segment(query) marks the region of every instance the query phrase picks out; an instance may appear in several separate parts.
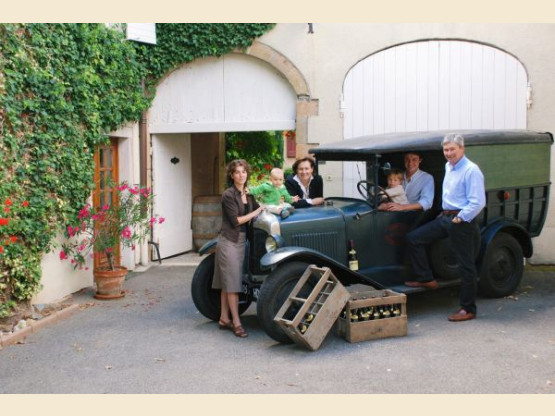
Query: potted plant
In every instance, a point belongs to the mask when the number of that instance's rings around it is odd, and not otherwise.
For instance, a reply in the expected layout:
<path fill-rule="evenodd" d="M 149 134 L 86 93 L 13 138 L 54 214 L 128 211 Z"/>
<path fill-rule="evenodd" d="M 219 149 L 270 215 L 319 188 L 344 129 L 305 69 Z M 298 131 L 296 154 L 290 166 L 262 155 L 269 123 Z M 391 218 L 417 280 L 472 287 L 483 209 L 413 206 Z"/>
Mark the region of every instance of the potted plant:
<path fill-rule="evenodd" d="M 89 260 L 96 253 L 106 256 L 107 264 L 94 269 L 93 274 L 96 287 L 95 297 L 101 299 L 112 299 L 122 297 L 126 294 L 122 288 L 128 270 L 116 262 L 115 252 L 118 246 L 128 247 L 134 250 L 137 243 L 146 239 L 155 223 L 162 224 L 165 218 L 150 215 L 153 199 L 153 195 L 148 187 L 131 186 L 126 182 L 122 182 L 114 187 L 116 197 L 114 203 L 95 208 L 87 203 L 79 212 L 77 225 L 67 227 L 68 242 L 62 245 L 60 260 L 70 260 L 75 269 L 88 269 L 87 264 Z"/>

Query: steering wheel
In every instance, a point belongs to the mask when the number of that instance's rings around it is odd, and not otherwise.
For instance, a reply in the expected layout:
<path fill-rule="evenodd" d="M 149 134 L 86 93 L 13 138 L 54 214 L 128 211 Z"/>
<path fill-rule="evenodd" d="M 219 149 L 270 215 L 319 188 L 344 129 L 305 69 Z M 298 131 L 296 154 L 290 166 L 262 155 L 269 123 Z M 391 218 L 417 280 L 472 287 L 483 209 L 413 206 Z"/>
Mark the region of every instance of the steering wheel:
<path fill-rule="evenodd" d="M 372 204 L 374 197 L 377 193 L 381 200 L 380 202 L 392 202 L 391 198 L 388 194 L 385 189 L 377 185 L 372 182 L 365 180 L 360 180 L 357 184 L 357 189 L 363 198 L 368 201 Z"/>

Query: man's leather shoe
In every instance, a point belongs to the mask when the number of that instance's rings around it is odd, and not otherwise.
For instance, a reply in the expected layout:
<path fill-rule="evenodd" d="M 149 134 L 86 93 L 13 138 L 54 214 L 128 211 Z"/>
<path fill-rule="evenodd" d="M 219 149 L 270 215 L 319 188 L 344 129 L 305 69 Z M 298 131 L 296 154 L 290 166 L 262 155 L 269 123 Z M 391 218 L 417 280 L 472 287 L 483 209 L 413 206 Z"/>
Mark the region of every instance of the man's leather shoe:
<path fill-rule="evenodd" d="M 453 322 L 457 322 L 470 320 L 475 318 L 475 314 L 467 311 L 465 309 L 461 308 L 456 312 L 456 313 L 448 317 L 448 320 Z"/>
<path fill-rule="evenodd" d="M 437 289 L 439 285 L 437 281 L 436 280 L 432 280 L 430 281 L 425 282 L 415 281 L 408 281 L 404 282 L 405 285 L 411 287 L 421 287 L 429 289 Z"/>

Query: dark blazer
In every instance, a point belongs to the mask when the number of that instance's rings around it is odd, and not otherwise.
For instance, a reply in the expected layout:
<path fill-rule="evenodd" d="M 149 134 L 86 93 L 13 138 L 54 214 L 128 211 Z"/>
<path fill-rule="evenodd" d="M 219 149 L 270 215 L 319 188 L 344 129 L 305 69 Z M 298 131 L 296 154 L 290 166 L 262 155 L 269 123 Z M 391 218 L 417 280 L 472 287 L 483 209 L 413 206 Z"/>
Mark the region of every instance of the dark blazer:
<path fill-rule="evenodd" d="M 323 178 L 319 175 L 314 175 L 312 180 L 309 186 L 309 197 L 310 199 L 319 197 L 323 197 Z M 295 175 L 289 175 L 285 182 L 285 185 L 289 193 L 293 196 L 298 196 L 301 198 L 303 197 L 303 193 L 301 188 L 297 181 L 293 179 Z M 292 205 L 296 208 L 304 208 L 313 206 L 305 200 L 301 199 Z"/>
<path fill-rule="evenodd" d="M 236 243 L 239 238 L 239 234 L 242 230 L 242 226 L 248 226 L 248 224 L 240 224 L 237 222 L 237 218 L 255 210 L 260 206 L 254 199 L 253 195 L 247 195 L 248 210 L 246 212 L 241 197 L 241 193 L 233 184 L 222 193 L 222 221 L 221 234 L 227 239 Z"/>

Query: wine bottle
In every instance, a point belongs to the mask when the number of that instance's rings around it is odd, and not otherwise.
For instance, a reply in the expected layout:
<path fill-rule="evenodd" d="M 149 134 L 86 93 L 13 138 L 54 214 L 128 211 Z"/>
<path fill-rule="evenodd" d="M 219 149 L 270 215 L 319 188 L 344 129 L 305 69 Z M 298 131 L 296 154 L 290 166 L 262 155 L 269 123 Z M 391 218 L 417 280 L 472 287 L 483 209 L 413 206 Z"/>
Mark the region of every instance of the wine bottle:
<path fill-rule="evenodd" d="M 354 240 L 349 240 L 349 249 L 348 254 L 349 268 L 354 271 L 358 271 L 359 268 L 357 256 L 357 253 L 354 246 Z"/>
<path fill-rule="evenodd" d="M 298 326 L 298 328 L 301 334 L 303 334 L 307 331 L 308 327 L 306 324 L 302 323 Z"/>
<path fill-rule="evenodd" d="M 311 313 L 310 313 L 306 315 L 305 321 L 308 323 L 309 323 L 314 319 L 314 315 Z"/>
<path fill-rule="evenodd" d="M 379 309 L 377 306 L 374 310 L 373 316 L 374 320 L 379 319 L 381 318 L 381 314 Z"/>
<path fill-rule="evenodd" d="M 352 311 L 351 309 L 351 322 L 358 322 L 358 311 L 357 309 L 353 309 Z"/>
<path fill-rule="evenodd" d="M 388 305 L 383 308 L 383 318 L 388 318 L 392 316 L 390 308 L 390 306 Z"/>

